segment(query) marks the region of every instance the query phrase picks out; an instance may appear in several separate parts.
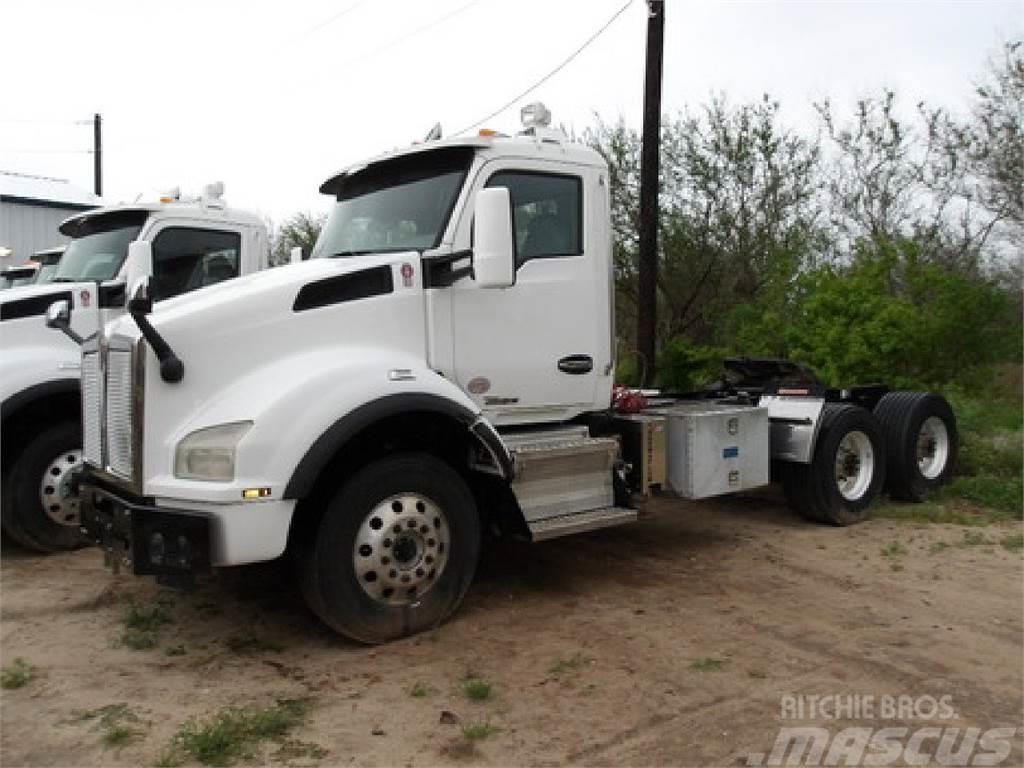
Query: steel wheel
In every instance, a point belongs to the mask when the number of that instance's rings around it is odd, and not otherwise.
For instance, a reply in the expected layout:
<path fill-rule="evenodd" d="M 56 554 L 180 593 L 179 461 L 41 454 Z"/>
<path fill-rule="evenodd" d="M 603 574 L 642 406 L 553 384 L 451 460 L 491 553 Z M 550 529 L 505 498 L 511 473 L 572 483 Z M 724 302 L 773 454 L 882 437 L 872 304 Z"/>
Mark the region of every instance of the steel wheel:
<path fill-rule="evenodd" d="M 949 434 L 944 421 L 936 416 L 930 416 L 924 420 L 919 431 L 917 443 L 917 454 L 918 466 L 923 477 L 929 480 L 937 478 L 944 470 L 948 462 L 950 445 Z"/>
<path fill-rule="evenodd" d="M 874 454 L 869 437 L 863 431 L 850 431 L 843 437 L 837 449 L 835 461 L 835 478 L 838 489 L 843 498 L 849 501 L 856 501 L 862 497 L 870 485 L 874 474 Z"/>
<path fill-rule="evenodd" d="M 74 492 L 72 485 L 72 475 L 83 468 L 83 458 L 81 448 L 64 452 L 52 459 L 42 475 L 39 485 L 39 495 L 43 510 L 52 521 L 60 525 L 78 528 L 80 523 L 78 494 Z"/>
<path fill-rule="evenodd" d="M 359 528 L 352 553 L 353 565 L 362 589 L 374 600 L 387 605 L 401 606 L 418 602 L 430 589 L 445 569 L 450 545 L 450 531 L 444 511 L 432 500 L 420 494 L 407 493 L 391 496 L 372 509 Z"/>
<path fill-rule="evenodd" d="M 309 607 L 333 630 L 364 643 L 380 643 L 436 627 L 456 609 L 471 583 L 479 555 L 480 521 L 472 491 L 460 474 L 440 458 L 418 451 L 384 456 L 356 471 L 335 491 L 319 518 L 299 518 L 293 553 L 303 594 Z"/>

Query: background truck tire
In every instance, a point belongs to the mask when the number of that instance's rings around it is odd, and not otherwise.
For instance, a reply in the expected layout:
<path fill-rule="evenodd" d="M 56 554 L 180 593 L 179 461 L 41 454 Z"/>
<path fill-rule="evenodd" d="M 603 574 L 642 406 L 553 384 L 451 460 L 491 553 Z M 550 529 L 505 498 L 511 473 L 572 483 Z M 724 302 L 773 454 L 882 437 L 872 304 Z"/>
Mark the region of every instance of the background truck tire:
<path fill-rule="evenodd" d="M 927 392 L 902 391 L 888 393 L 882 397 L 874 411 L 886 441 L 887 465 L 886 490 L 893 499 L 917 502 L 924 500 L 928 494 L 950 480 L 958 453 L 958 434 L 955 416 L 948 402 L 940 395 Z"/>
<path fill-rule="evenodd" d="M 848 404 L 826 404 L 823 409 L 813 458 L 809 464 L 790 463 L 784 466 L 783 480 L 785 493 L 790 506 L 810 520 L 837 525 L 851 525 L 867 518 L 869 506 L 882 489 L 885 475 L 885 448 L 881 430 L 870 411 Z"/>
<path fill-rule="evenodd" d="M 80 465 L 82 439 L 79 425 L 74 422 L 63 422 L 51 426 L 30 438 L 18 458 L 12 466 L 3 488 L 2 499 L 2 519 L 4 532 L 21 545 L 42 552 L 53 552 L 77 548 L 85 544 L 77 513 L 77 496 L 69 497 L 61 489 L 67 490 L 71 471 Z M 46 493 L 53 503 L 50 513 L 44 507 L 43 498 Z"/>
<path fill-rule="evenodd" d="M 331 629 L 363 643 L 380 643 L 436 627 L 458 607 L 472 580 L 480 550 L 480 525 L 474 499 L 465 482 L 449 465 L 425 453 L 398 454 L 372 463 L 354 474 L 328 503 L 320 523 L 297 541 L 296 561 L 301 589 L 309 606 Z"/>

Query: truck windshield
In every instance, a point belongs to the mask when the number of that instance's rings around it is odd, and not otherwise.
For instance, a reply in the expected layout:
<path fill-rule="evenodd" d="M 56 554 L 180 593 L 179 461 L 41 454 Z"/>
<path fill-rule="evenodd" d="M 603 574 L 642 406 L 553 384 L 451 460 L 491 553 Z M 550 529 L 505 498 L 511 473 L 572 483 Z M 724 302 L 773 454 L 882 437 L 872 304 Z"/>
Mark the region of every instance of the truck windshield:
<path fill-rule="evenodd" d="M 52 282 L 101 281 L 111 280 L 116 276 L 126 256 L 128 244 L 136 239 L 148 215 L 147 211 L 115 211 L 76 221 L 70 229 L 62 228 L 62 232 L 75 238 L 68 244 Z"/>
<path fill-rule="evenodd" d="M 436 247 L 441 240 L 472 159 L 472 148 L 454 147 L 413 154 L 379 162 L 353 173 L 330 180 L 321 187 L 322 192 L 336 194 L 337 201 L 313 250 L 312 257 L 348 257 L 362 254 L 414 250 L 420 251 Z"/>

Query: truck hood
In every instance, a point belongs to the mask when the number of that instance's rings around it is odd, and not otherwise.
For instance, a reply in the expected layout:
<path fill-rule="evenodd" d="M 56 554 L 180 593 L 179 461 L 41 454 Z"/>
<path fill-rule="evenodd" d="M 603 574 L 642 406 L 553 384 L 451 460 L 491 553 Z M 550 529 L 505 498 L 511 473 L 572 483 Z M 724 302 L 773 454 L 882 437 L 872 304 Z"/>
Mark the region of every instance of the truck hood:
<path fill-rule="evenodd" d="M 296 297 L 305 286 L 322 280 L 360 272 L 397 263 L 408 263 L 415 266 L 415 282 L 417 287 L 421 284 L 418 253 L 411 251 L 400 253 L 369 254 L 356 257 L 315 259 L 271 269 L 232 279 L 170 299 L 156 303 L 149 320 L 157 330 L 172 333 L 166 340 L 175 348 L 173 335 L 176 331 L 201 327 L 208 338 L 239 327 L 254 328 L 273 322 L 280 322 L 292 314 Z M 132 318 L 127 314 L 107 327 L 108 335 L 117 334 L 136 339 L 140 334 Z"/>

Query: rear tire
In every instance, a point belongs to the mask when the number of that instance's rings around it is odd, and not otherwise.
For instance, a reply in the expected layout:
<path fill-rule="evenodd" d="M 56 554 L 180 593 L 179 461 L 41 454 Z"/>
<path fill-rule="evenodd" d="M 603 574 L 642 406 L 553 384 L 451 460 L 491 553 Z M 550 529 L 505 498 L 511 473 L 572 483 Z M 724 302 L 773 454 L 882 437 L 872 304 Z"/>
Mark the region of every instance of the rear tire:
<path fill-rule="evenodd" d="M 958 452 L 958 434 L 955 416 L 949 403 L 942 395 L 926 392 L 903 391 L 888 393 L 882 397 L 874 411 L 886 441 L 887 465 L 886 490 L 893 499 L 921 503 L 930 493 L 951 480 Z"/>
<path fill-rule="evenodd" d="M 299 580 L 308 606 L 332 629 L 355 640 L 369 644 L 385 642 L 436 627 L 458 607 L 472 581 L 480 550 L 480 524 L 473 496 L 463 479 L 447 464 L 425 453 L 408 453 L 381 459 L 357 471 L 331 499 L 318 525 L 297 542 L 297 564 Z"/>
<path fill-rule="evenodd" d="M 783 479 L 785 492 L 789 505 L 809 520 L 841 526 L 855 524 L 867 518 L 869 506 L 882 489 L 885 475 L 885 449 L 881 431 L 871 413 L 858 406 L 828 403 L 824 406 L 812 460 L 809 464 L 790 463 L 784 466 Z"/>
<path fill-rule="evenodd" d="M 81 431 L 77 422 L 64 422 L 53 425 L 30 438 L 12 467 L 3 487 L 1 514 L 4 532 L 24 547 L 46 553 L 74 549 L 87 543 L 80 531 L 77 493 L 71 493 L 71 473 L 81 468 Z"/>

